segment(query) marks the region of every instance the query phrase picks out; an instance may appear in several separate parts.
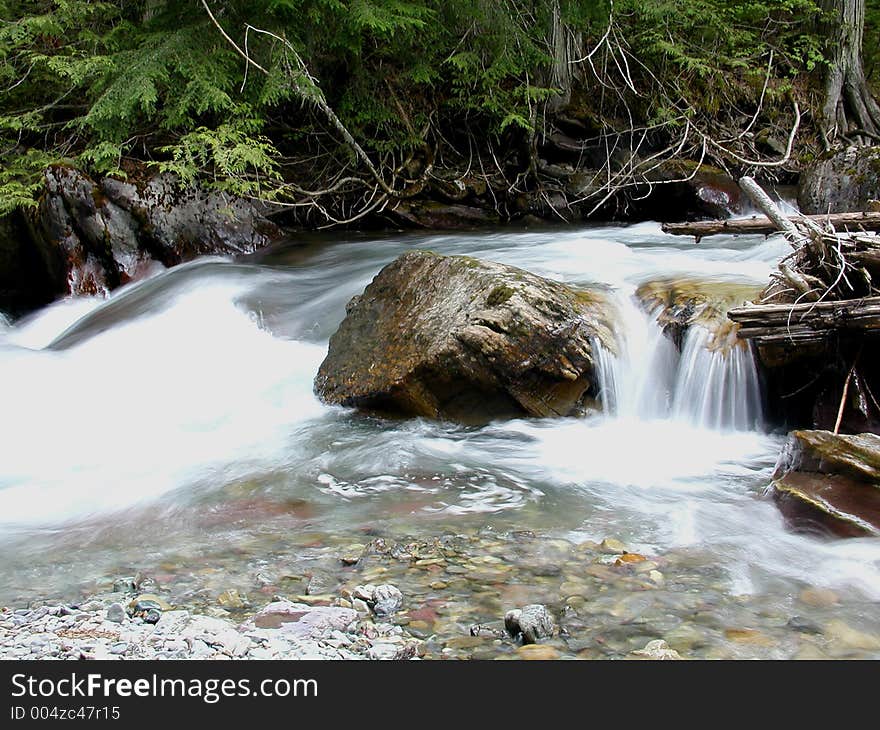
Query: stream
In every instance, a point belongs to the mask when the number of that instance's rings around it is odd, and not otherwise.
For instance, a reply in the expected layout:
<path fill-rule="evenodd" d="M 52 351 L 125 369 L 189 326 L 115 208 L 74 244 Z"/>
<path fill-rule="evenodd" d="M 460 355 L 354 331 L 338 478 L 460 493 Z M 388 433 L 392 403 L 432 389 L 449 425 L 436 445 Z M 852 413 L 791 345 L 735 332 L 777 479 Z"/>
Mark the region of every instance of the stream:
<path fill-rule="evenodd" d="M 880 539 L 835 540 L 791 531 L 765 491 L 785 435 L 764 430 L 757 372 L 748 349 L 714 350 L 699 327 L 691 329 L 680 355 L 632 298 L 637 285 L 673 277 L 761 287 L 788 247 L 779 237 L 714 237 L 699 243 L 662 234 L 658 223 L 625 226 L 383 236 L 338 233 L 295 239 L 243 260 L 201 259 L 124 287 L 107 299 L 62 300 L 14 324 L 0 322 L 0 605 L 22 606 L 50 598 L 69 601 L 110 588 L 120 576 L 145 575 L 173 604 L 246 614 L 277 595 L 302 596 L 316 579 L 331 593 L 367 580 L 397 584 L 413 612 L 400 618 L 428 641 L 428 655 L 494 658 L 511 647 L 468 635 L 470 624 L 495 621 L 519 604 L 546 601 L 567 627 L 556 643 L 561 655 L 616 658 L 659 637 L 693 657 L 880 657 Z M 619 356 L 601 358 L 605 412 L 583 419 L 521 419 L 475 427 L 418 419 L 389 420 L 319 403 L 311 383 L 350 298 L 361 292 L 382 266 L 413 247 L 498 261 L 571 284 L 609 286 L 619 305 Z M 347 550 L 379 541 L 421 545 L 420 565 L 376 550 L 352 566 L 338 559 Z M 597 545 L 612 537 L 643 558 L 645 566 L 620 567 L 618 556 Z M 217 595 L 233 589 L 247 597 L 244 606 L 217 607 Z"/>

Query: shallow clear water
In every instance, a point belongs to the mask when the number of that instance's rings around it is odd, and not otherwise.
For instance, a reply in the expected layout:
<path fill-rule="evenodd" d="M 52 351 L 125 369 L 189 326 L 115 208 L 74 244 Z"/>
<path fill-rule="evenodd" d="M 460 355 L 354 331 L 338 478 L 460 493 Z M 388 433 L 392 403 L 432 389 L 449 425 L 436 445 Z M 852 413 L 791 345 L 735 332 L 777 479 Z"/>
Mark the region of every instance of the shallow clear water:
<path fill-rule="evenodd" d="M 228 573 L 252 571 L 261 557 L 299 550 L 315 532 L 351 542 L 351 535 L 436 535 L 455 531 L 527 529 L 579 540 L 615 537 L 648 556 L 675 553 L 716 571 L 726 596 L 750 596 L 762 606 L 783 606 L 806 585 L 835 588 L 850 620 L 877 630 L 872 604 L 880 598 L 880 539 L 834 541 L 790 532 L 764 491 L 783 438 L 762 432 L 750 360 L 742 354 L 729 371 L 696 342 L 680 358 L 631 300 L 636 286 L 652 279 L 674 277 L 763 284 L 786 247 L 780 239 L 717 237 L 697 244 L 662 234 L 656 223 L 624 227 L 373 237 L 308 238 L 239 263 L 214 258 L 179 267 L 116 292 L 110 300 L 62 301 L 14 325 L 0 324 L 0 540 L 0 605 L 83 591 L 116 573 L 190 560 L 221 561 Z M 347 303 L 386 263 L 412 247 L 509 263 L 574 285 L 609 285 L 620 303 L 621 360 L 613 364 L 617 400 L 604 415 L 585 419 L 521 420 L 471 428 L 421 419 L 385 421 L 318 403 L 311 382 Z"/>

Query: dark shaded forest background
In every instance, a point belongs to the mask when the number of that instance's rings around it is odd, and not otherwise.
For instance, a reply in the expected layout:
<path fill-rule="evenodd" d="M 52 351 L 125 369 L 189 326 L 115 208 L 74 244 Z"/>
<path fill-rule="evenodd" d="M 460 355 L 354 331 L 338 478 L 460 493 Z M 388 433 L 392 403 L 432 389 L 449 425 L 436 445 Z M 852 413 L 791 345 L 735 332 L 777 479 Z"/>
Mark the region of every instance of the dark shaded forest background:
<path fill-rule="evenodd" d="M 610 193 L 638 183 L 661 162 L 691 160 L 739 174 L 760 169 L 764 177 L 784 182 L 828 147 L 821 122 L 825 78 L 833 50 L 824 28 L 833 20 L 829 5 L 808 0 L 537 1 L 527 0 L 301 0 L 90 2 L 83 0 L 0 0 L 0 214 L 31 205 L 42 189 L 41 171 L 53 163 L 71 164 L 93 175 L 144 176 L 160 170 L 240 195 L 263 198 L 326 220 L 351 220 L 390 196 L 415 196 L 429 179 L 453 188 L 480 176 L 496 186 L 567 191 L 567 197 L 596 201 L 588 212 L 599 211 Z M 866 2 L 863 57 L 869 85 L 880 75 L 880 2 Z M 573 186 L 572 178 L 583 167 L 593 176 Z M 856 128 L 840 131 L 841 138 L 866 134 Z"/>

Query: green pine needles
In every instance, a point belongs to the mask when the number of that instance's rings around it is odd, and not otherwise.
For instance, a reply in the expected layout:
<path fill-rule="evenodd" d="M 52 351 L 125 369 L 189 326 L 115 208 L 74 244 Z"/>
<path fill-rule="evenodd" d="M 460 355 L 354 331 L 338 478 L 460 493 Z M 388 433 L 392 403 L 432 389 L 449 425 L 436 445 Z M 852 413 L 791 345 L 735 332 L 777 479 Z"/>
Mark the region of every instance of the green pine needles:
<path fill-rule="evenodd" d="M 610 70 L 583 58 L 605 33 L 612 6 L 607 0 L 246 0 L 206 0 L 211 16 L 200 0 L 142 0 L 134 2 L 90 2 L 86 0 L 0 0 L 0 215 L 34 202 L 46 164 L 68 161 L 95 174 L 125 175 L 127 160 L 176 174 L 183 184 L 199 181 L 244 195 L 283 200 L 306 184 L 339 180 L 342 170 L 357 167 L 357 156 L 323 110 L 329 108 L 378 168 L 394 176 L 415 151 L 468 138 L 515 146 L 543 134 L 547 105 L 579 89 L 603 120 L 638 113 L 641 123 L 676 116 L 683 100 L 700 114 L 727 114 L 736 105 L 747 115 L 762 92 L 770 49 L 775 58 L 764 93 L 772 105 L 790 93 L 794 83 L 821 66 L 821 42 L 813 32 L 816 7 L 812 0 L 760 0 L 744 3 L 727 0 L 617 0 L 612 8 L 621 41 L 639 63 L 628 69 L 633 89 L 602 88 L 602 75 Z M 601 63 L 619 63 L 623 56 L 605 55 Z"/>

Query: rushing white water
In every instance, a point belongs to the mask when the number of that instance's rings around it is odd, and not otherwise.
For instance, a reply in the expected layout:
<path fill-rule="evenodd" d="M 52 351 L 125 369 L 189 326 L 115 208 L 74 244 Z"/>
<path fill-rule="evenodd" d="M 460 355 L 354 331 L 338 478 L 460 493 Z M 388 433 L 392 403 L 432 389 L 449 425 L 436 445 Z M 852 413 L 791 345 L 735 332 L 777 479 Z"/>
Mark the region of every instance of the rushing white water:
<path fill-rule="evenodd" d="M 787 248 L 779 238 L 720 238 L 698 244 L 664 235 L 654 223 L 633 226 L 554 231 L 405 236 L 376 240 L 359 236 L 307 248 L 292 247 L 246 264 L 215 260 L 173 269 L 115 293 L 108 301 L 85 299 L 57 303 L 0 331 L 0 541 L 26 537 L 14 550 L 21 560 L 0 569 L 0 603 L 24 570 L 43 560 L 49 573 L 62 555 L 98 570 L 98 552 L 83 535 L 98 534 L 109 522 L 135 535 L 153 518 L 162 521 L 162 554 L 213 537 L 193 516 L 243 500 L 301 500 L 321 506 L 311 523 L 332 532 L 388 525 L 407 532 L 471 523 L 551 530 L 596 538 L 613 535 L 646 552 L 693 548 L 727 575 L 731 592 L 794 591 L 801 582 L 820 583 L 880 600 L 880 540 L 829 541 L 788 531 L 774 505 L 763 495 L 780 446 L 781 436 L 762 432 L 758 383 L 750 353 L 699 327 L 691 329 L 680 354 L 657 326 L 655 314 L 641 312 L 631 294 L 644 282 L 670 277 L 762 284 Z M 619 302 L 618 357 L 600 356 L 607 413 L 587 419 L 521 420 L 475 428 L 422 420 L 386 421 L 319 404 L 311 382 L 350 297 L 360 292 L 381 267 L 405 250 L 417 247 L 509 263 L 575 285 L 604 284 Z M 113 561 L 140 545 L 113 542 Z M 255 534 L 271 528 L 258 520 L 241 527 Z"/>
<path fill-rule="evenodd" d="M 639 311 L 629 300 L 620 300 L 621 326 L 618 333 L 618 355 L 609 354 L 597 341 L 594 345 L 598 352 L 600 388 L 604 411 L 607 415 L 647 420 L 661 418 L 675 419 L 699 428 L 719 430 L 760 430 L 762 422 L 762 399 L 759 378 L 753 352 L 747 343 L 737 342 L 734 333 L 721 333 L 699 323 L 688 328 L 680 355 L 669 337 L 665 336 L 657 320 L 659 311 L 649 315 Z"/>
<path fill-rule="evenodd" d="M 756 363 L 749 343 L 735 342 L 717 342 L 719 334 L 701 325 L 694 325 L 687 332 L 675 387 L 675 397 L 672 410 L 673 415 L 701 427 L 720 429 L 749 430 L 761 429 L 762 419 L 762 401 Z"/>

